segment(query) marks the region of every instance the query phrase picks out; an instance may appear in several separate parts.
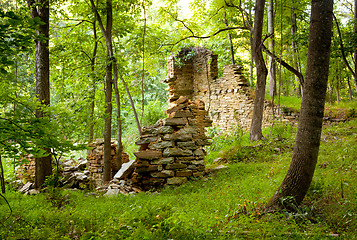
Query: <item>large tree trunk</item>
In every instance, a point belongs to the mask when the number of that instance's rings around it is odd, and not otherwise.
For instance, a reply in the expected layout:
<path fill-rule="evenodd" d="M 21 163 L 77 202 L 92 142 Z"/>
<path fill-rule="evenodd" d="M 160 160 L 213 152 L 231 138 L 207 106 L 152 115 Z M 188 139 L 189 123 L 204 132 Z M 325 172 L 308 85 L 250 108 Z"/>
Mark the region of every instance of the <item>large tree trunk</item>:
<path fill-rule="evenodd" d="M 272 211 L 284 208 L 289 208 L 288 204 L 284 205 L 284 200 L 293 200 L 293 204 L 300 204 L 305 196 L 308 189 L 311 183 L 317 161 L 319 149 L 326 93 L 328 78 L 331 38 L 333 0 L 313 0 L 311 6 L 311 13 L 309 43 L 306 76 L 302 101 L 297 135 L 291 163 L 288 171 L 281 185 L 270 201 L 266 206 L 268 211 Z"/>
<path fill-rule="evenodd" d="M 265 0 L 256 0 L 255 11 L 255 16 L 253 33 L 253 37 L 252 52 L 254 57 L 256 68 L 257 80 L 254 103 L 253 116 L 250 131 L 250 140 L 253 141 L 261 139 L 263 137 L 262 132 L 262 124 L 264 107 L 265 91 L 267 73 L 267 69 L 264 60 L 262 52 L 261 42 L 262 38 L 262 31 L 264 14 L 264 10 Z"/>
<path fill-rule="evenodd" d="M 275 55 L 275 46 L 274 25 L 274 2 L 273 0 L 269 0 L 268 8 L 267 10 L 267 14 L 268 34 L 270 35 L 269 48 L 271 52 Z M 269 93 L 271 97 L 275 96 L 276 92 L 276 65 L 273 57 L 269 55 Z"/>
<path fill-rule="evenodd" d="M 40 0 L 36 1 L 32 0 L 28 0 L 27 2 L 30 10 L 32 18 L 39 17 L 44 24 L 41 24 L 36 32 L 37 36 L 41 35 L 45 38 L 42 40 L 35 40 L 36 66 L 36 88 L 35 90 L 37 99 L 42 105 L 47 106 L 50 104 L 49 64 L 49 0 Z M 47 176 L 52 175 L 51 155 L 50 150 L 46 149 L 48 156 L 37 158 L 35 160 L 35 188 L 41 188 Z M 35 113 L 37 118 L 41 118 L 45 116 L 42 108 L 38 108 Z"/>

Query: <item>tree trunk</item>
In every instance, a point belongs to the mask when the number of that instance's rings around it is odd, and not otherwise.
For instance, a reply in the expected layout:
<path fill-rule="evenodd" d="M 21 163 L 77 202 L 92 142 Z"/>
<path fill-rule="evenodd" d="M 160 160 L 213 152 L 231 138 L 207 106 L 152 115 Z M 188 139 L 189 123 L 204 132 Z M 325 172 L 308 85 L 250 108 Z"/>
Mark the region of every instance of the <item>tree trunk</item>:
<path fill-rule="evenodd" d="M 36 66 L 36 86 L 35 90 L 38 101 L 44 106 L 50 106 L 50 95 L 49 72 L 49 0 L 39 0 L 35 2 L 34 0 L 27 0 L 28 6 L 31 12 L 32 19 L 33 18 L 39 17 L 44 24 L 41 24 L 36 31 L 36 35 L 39 36 L 40 35 L 44 37 L 44 40 L 35 40 Z M 35 188 L 37 189 L 41 188 L 47 176 L 52 175 L 51 154 L 50 149 L 46 149 L 48 156 L 36 158 L 35 161 Z M 38 108 L 35 114 L 36 118 L 40 118 L 44 117 L 44 113 L 42 108 Z"/>
<path fill-rule="evenodd" d="M 351 102 L 353 99 L 352 94 L 352 90 L 350 82 L 349 75 L 347 75 L 347 81 L 349 92 L 349 98 Z"/>
<path fill-rule="evenodd" d="M 90 108 L 90 116 L 89 137 L 88 142 L 91 143 L 93 142 L 94 138 L 94 117 L 95 99 L 95 95 L 96 87 L 95 89 L 96 83 L 95 69 L 95 65 L 97 50 L 98 44 L 97 39 L 96 22 L 96 18 L 95 16 L 93 23 L 93 30 L 94 44 L 92 56 L 90 60 L 91 60 L 91 64 L 92 82 L 92 88 Z"/>
<path fill-rule="evenodd" d="M 288 171 L 281 185 L 270 201 L 266 206 L 267 211 L 272 211 L 284 208 L 293 210 L 295 205 L 301 203 L 311 183 L 317 161 L 319 149 L 326 93 L 328 78 L 331 38 L 333 0 L 313 0 L 311 6 L 310 31 L 306 76 L 299 120 L 298 130 L 294 149 L 291 163 Z M 292 200 L 290 205 L 288 200 Z"/>
<path fill-rule="evenodd" d="M 293 6 L 291 9 L 291 19 L 292 23 L 291 30 L 293 38 L 292 41 L 293 54 L 293 58 L 294 66 L 297 71 L 301 72 L 300 62 L 299 57 L 299 50 L 296 39 L 295 38 L 297 31 L 297 26 L 295 9 Z M 298 82 L 300 82 L 298 77 L 296 75 L 295 77 L 297 84 L 296 92 L 298 96 L 301 96 L 302 94 L 302 84 Z"/>
<path fill-rule="evenodd" d="M 251 49 L 250 50 L 251 53 L 250 56 L 249 72 L 250 78 L 250 85 L 253 85 L 253 70 L 254 62 L 253 45 L 253 31 L 250 31 L 249 37 Z M 253 18 L 252 17 L 251 7 L 250 9 L 249 7 L 249 19 Z"/>
<path fill-rule="evenodd" d="M 142 4 L 144 17 L 144 25 L 142 41 L 142 77 L 141 86 L 142 104 L 141 119 L 140 123 L 142 124 L 143 119 L 144 115 L 145 105 L 145 97 L 144 93 L 145 89 L 145 45 L 146 27 L 147 20 L 146 13 L 145 0 L 144 0 Z"/>
<path fill-rule="evenodd" d="M 120 95 L 118 87 L 118 72 L 116 59 L 115 58 L 113 63 L 114 77 L 114 87 L 116 100 L 117 112 L 118 135 L 117 142 L 118 140 L 118 148 L 116 154 L 116 168 L 119 170 L 121 168 L 122 164 L 122 160 L 121 158 L 123 150 L 122 141 L 122 129 L 121 112 L 120 105 L 121 107 L 120 99 Z"/>
<path fill-rule="evenodd" d="M 120 73 L 119 71 L 118 73 L 120 78 L 122 82 L 122 83 L 124 86 L 128 95 L 129 99 L 130 100 L 133 111 L 137 126 L 138 130 L 139 136 L 141 136 L 141 128 L 138 117 L 136 110 L 135 105 L 129 90 L 125 81 L 123 77 Z"/>
<path fill-rule="evenodd" d="M 103 181 L 106 182 L 110 181 L 111 177 L 111 129 L 112 107 L 112 58 L 113 54 L 112 53 L 112 45 L 111 41 L 107 43 L 107 56 L 106 77 L 105 100 L 105 117 L 104 115 L 105 122 L 104 137 L 103 160 Z"/>
<path fill-rule="evenodd" d="M 270 35 L 269 48 L 271 52 L 275 55 L 275 46 L 274 25 L 274 2 L 273 0 L 269 0 L 268 8 L 267 10 L 267 14 L 268 34 Z M 276 92 L 276 65 L 273 57 L 269 55 L 269 93 L 272 98 L 275 96 Z"/>
<path fill-rule="evenodd" d="M 357 47 L 354 52 L 354 76 L 353 76 L 356 92 L 357 90 Z M 356 35 L 357 33 L 357 0 L 354 0 L 354 31 Z"/>
<path fill-rule="evenodd" d="M 227 30 L 227 34 L 229 42 L 230 49 L 231 63 L 233 65 L 235 65 L 234 51 L 233 44 L 230 32 L 228 31 Z M 229 26 L 228 21 L 226 15 L 226 11 L 224 11 L 224 18 L 225 24 L 228 29 Z"/>
<path fill-rule="evenodd" d="M 1 190 L 4 195 L 5 193 L 5 185 L 4 172 L 2 163 L 1 154 L 0 157 L 0 180 Z"/>
<path fill-rule="evenodd" d="M 257 80 L 254 103 L 253 116 L 250 131 L 250 140 L 253 141 L 261 139 L 263 137 L 262 132 L 262 124 L 264 107 L 265 91 L 267 73 L 267 69 L 264 60 L 262 52 L 261 42 L 262 38 L 262 32 L 264 13 L 264 8 L 265 0 L 256 0 L 255 13 L 254 27 L 253 32 L 253 39 L 252 52 L 254 57 L 256 68 Z"/>
<path fill-rule="evenodd" d="M 103 181 L 106 182 L 110 181 L 111 177 L 111 129 L 112 107 L 112 65 L 113 59 L 112 32 L 112 25 L 113 21 L 112 10 L 112 0 L 106 0 L 106 12 L 107 16 L 106 23 L 106 28 L 104 28 L 103 22 L 98 12 L 93 0 L 90 0 L 92 8 L 95 14 L 99 24 L 99 26 L 105 39 L 106 43 L 107 64 L 106 69 L 105 95 L 105 114 L 104 118 L 105 122 L 104 131 L 104 137 L 103 160 Z"/>
<path fill-rule="evenodd" d="M 340 87 L 339 89 L 340 82 L 338 72 L 338 68 L 336 71 L 337 76 L 336 74 L 336 96 L 337 104 L 341 103 L 340 102 Z"/>

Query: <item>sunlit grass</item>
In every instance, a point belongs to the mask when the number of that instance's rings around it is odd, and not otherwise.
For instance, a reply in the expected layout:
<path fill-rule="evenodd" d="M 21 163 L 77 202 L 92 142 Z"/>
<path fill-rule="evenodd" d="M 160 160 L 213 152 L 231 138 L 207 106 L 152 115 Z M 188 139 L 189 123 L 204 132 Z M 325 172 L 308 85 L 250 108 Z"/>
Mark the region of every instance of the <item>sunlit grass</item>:
<path fill-rule="evenodd" d="M 355 145 L 357 138 L 357 120 L 328 127 L 323 132 L 320 154 L 313 182 L 304 202 L 300 209 L 301 213 L 296 215 L 288 213 L 269 215 L 264 214 L 264 205 L 272 196 L 284 177 L 291 161 L 292 146 L 296 132 L 294 128 L 276 124 L 266 140 L 248 144 L 245 133 L 238 132 L 231 141 L 227 136 L 224 145 L 212 146 L 217 148 L 221 146 L 231 154 L 226 156 L 225 169 L 217 170 L 206 176 L 178 187 L 165 187 L 160 193 L 150 192 L 127 196 L 120 195 L 112 198 L 91 195 L 84 192 L 61 191 L 55 196 L 65 204 L 59 208 L 48 198 L 54 193 L 42 193 L 36 196 L 25 196 L 9 190 L 5 195 L 9 201 L 13 210 L 12 216 L 4 201 L 0 199 L 0 221 L 5 223 L 0 228 L 0 236 L 12 239 L 24 238 L 69 239 L 226 239 L 254 238 L 283 239 L 289 238 L 300 239 L 310 238 L 317 239 L 325 239 L 332 233 L 347 237 L 353 237 L 356 229 L 357 195 L 355 160 L 357 156 Z M 234 148 L 241 153 L 235 153 Z M 240 149 L 236 147 L 239 142 Z"/>

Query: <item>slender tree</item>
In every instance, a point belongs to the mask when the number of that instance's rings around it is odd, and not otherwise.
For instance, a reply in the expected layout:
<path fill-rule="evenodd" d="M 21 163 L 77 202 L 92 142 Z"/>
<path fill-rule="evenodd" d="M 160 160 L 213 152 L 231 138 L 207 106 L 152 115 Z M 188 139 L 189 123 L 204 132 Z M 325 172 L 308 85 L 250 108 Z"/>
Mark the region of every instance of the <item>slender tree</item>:
<path fill-rule="evenodd" d="M 300 62 L 299 57 L 299 51 L 298 44 L 296 40 L 297 30 L 297 25 L 295 8 L 293 6 L 291 9 L 291 32 L 293 37 L 292 42 L 293 57 L 293 61 L 295 69 L 299 72 L 301 72 Z M 297 76 L 295 76 L 296 81 L 298 86 L 296 91 L 299 96 L 301 95 L 302 84 L 300 83 L 299 85 L 299 77 Z"/>
<path fill-rule="evenodd" d="M 103 168 L 103 181 L 106 182 L 110 180 L 111 176 L 111 129 L 112 107 L 112 66 L 113 58 L 112 31 L 113 18 L 112 11 L 112 0 L 106 0 L 106 26 L 105 28 L 101 17 L 98 12 L 97 7 L 93 0 L 90 0 L 92 8 L 95 14 L 106 43 L 106 51 L 107 57 L 105 89 L 105 125 L 104 133 Z"/>
<path fill-rule="evenodd" d="M 354 0 L 354 7 L 353 16 L 354 24 L 353 29 L 356 35 L 357 33 L 357 0 Z M 353 78 L 354 80 L 356 90 L 357 92 L 357 48 L 356 48 L 353 54 L 354 55 L 354 59 L 355 69 Z"/>
<path fill-rule="evenodd" d="M 49 0 L 27 0 L 28 7 L 29 7 L 32 18 L 40 18 L 43 23 L 38 28 L 35 34 L 41 38 L 35 40 L 36 68 L 36 96 L 41 105 L 46 106 L 50 106 L 50 95 L 49 72 L 49 4 Z M 35 159 L 35 188 L 41 188 L 47 176 L 52 175 L 52 170 L 50 150 L 46 148 L 47 156 L 41 157 Z M 36 117 L 40 119 L 44 117 L 44 113 L 42 107 L 41 107 L 36 110 Z"/>
<path fill-rule="evenodd" d="M 301 203 L 311 183 L 317 161 L 319 149 L 327 85 L 329 69 L 330 50 L 332 31 L 332 22 L 333 0 L 313 0 L 311 4 L 311 12 L 309 42 L 306 76 L 299 120 L 298 130 L 294 149 L 291 163 L 288 171 L 282 183 L 266 207 L 268 211 L 291 207 Z M 284 201 L 289 199 L 293 201 L 293 205 L 283 204 L 291 201 Z"/>
<path fill-rule="evenodd" d="M 256 89 L 254 103 L 253 116 L 250 131 L 250 140 L 253 141 L 261 139 L 263 137 L 262 132 L 262 124 L 264 105 L 267 72 L 268 73 L 265 63 L 262 52 L 262 30 L 263 26 L 264 10 L 265 0 L 256 0 L 255 11 L 255 15 L 253 33 L 252 52 L 255 62 L 256 67 L 257 79 Z"/>
<path fill-rule="evenodd" d="M 95 101 L 96 83 L 95 68 L 96 58 L 98 45 L 96 21 L 95 17 L 94 20 L 92 24 L 93 32 L 93 39 L 94 43 L 92 55 L 89 59 L 90 59 L 90 63 L 92 76 L 92 89 L 91 96 L 90 111 L 89 134 L 88 141 L 89 143 L 93 142 L 94 134 L 94 119 Z"/>
<path fill-rule="evenodd" d="M 273 0 L 269 0 L 267 11 L 267 15 L 268 33 L 270 35 L 269 48 L 272 53 L 275 54 L 275 46 L 274 25 L 274 2 Z M 272 98 L 275 95 L 276 91 L 276 65 L 273 57 L 269 55 L 269 93 Z"/>

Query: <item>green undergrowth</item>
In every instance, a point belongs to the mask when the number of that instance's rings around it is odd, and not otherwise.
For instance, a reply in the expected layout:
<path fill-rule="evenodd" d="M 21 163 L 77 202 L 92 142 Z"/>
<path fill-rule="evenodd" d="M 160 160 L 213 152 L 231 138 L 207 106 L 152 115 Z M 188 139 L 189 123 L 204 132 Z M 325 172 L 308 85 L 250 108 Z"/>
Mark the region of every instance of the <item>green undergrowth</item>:
<path fill-rule="evenodd" d="M 312 185 L 302 205 L 296 207 L 296 213 L 283 212 L 272 214 L 264 214 L 264 205 L 272 196 L 284 177 L 289 166 L 296 131 L 293 126 L 275 123 L 272 129 L 265 129 L 264 134 L 266 139 L 253 144 L 248 141 L 246 133 L 237 130 L 231 138 L 222 136 L 214 139 L 213 144 L 208 151 L 207 161 L 212 168 L 223 163 L 227 168 L 213 171 L 204 177 L 177 187 L 168 187 L 159 192 L 149 192 L 126 196 L 106 197 L 88 192 L 51 189 L 34 196 L 26 196 L 9 189 L 5 195 L 11 206 L 12 214 L 3 199 L 0 199 L 0 239 L 338 239 L 352 239 L 356 237 L 357 189 L 356 183 L 357 135 L 357 120 L 330 126 L 323 130 L 319 159 Z"/>
<path fill-rule="evenodd" d="M 340 118 L 347 119 L 356 118 L 357 116 L 357 102 L 355 101 L 349 101 L 347 102 L 342 102 L 338 104 L 332 104 L 326 103 L 325 112 L 325 116 L 329 116 L 335 118 Z"/>
<path fill-rule="evenodd" d="M 280 105 L 283 111 L 284 110 L 289 111 L 294 111 L 299 112 L 301 107 L 301 101 L 302 101 L 301 97 L 291 96 L 279 96 L 281 97 L 275 96 L 274 100 L 274 104 L 276 105 Z M 272 98 L 268 95 L 265 96 L 267 100 L 272 101 Z"/>

